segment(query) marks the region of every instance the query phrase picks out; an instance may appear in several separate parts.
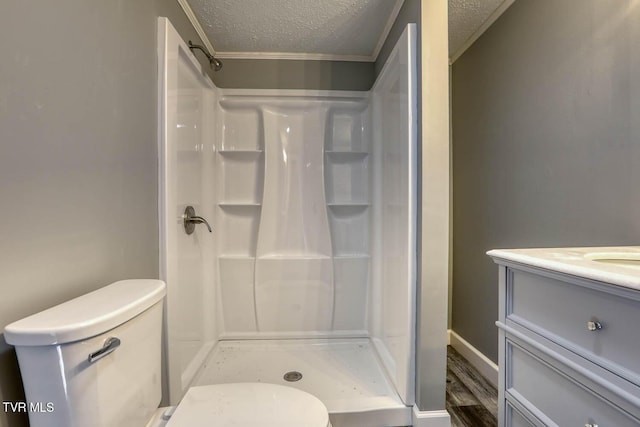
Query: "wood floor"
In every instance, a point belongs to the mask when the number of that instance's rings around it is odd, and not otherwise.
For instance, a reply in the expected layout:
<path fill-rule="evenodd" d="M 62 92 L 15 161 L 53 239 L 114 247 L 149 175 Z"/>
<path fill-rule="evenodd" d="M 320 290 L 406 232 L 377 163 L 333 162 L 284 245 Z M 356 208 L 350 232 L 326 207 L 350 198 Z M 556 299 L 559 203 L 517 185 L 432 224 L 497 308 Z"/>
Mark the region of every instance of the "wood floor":
<path fill-rule="evenodd" d="M 452 347 L 448 345 L 447 352 L 447 376 L 446 399 L 446 408 L 450 415 L 452 427 L 474 427 L 497 426 L 497 391 L 495 387 L 480 375 L 478 371 L 472 366 Z"/>

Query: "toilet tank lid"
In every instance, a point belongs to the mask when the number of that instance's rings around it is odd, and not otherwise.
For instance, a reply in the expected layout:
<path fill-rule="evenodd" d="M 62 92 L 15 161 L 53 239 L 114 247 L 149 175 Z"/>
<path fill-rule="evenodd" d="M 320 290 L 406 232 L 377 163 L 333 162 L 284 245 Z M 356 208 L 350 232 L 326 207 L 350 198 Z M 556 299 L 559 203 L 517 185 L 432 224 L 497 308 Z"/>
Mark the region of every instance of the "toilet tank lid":
<path fill-rule="evenodd" d="M 166 285 L 162 280 L 142 279 L 132 279 L 119 281 L 61 304 L 15 322 L 5 327 L 4 333 L 6 342 L 15 346 L 39 346 L 63 344 L 88 338 L 101 334 L 126 322 L 162 300 L 166 292 Z"/>

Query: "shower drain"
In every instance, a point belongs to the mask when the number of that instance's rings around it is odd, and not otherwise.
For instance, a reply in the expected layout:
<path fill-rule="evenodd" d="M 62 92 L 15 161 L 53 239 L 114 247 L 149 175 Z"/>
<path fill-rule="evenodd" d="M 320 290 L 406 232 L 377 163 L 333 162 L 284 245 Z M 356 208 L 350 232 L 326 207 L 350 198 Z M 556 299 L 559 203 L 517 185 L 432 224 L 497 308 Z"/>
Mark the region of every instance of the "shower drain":
<path fill-rule="evenodd" d="M 291 371 L 286 373 L 285 373 L 283 377 L 286 381 L 290 382 L 294 382 L 298 381 L 302 378 L 302 374 L 299 372 L 295 371 Z"/>

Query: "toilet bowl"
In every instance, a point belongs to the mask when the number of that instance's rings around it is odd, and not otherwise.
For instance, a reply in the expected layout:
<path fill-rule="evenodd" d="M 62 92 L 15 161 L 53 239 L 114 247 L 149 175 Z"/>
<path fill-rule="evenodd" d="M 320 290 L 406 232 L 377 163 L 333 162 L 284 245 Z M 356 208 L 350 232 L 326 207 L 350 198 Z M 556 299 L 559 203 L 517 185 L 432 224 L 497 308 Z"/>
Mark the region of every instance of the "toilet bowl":
<path fill-rule="evenodd" d="M 171 416 L 164 416 L 161 424 L 155 423 L 161 398 L 161 343 L 162 303 L 166 292 L 164 282 L 157 280 L 127 280 L 118 282 L 8 325 L 4 332 L 6 342 L 15 346 L 27 400 L 27 406 L 46 410 L 29 410 L 30 427 L 58 426 L 75 427 L 140 427 L 164 424 L 168 427 L 233 426 L 291 427 L 330 427 L 327 409 L 319 399 L 308 393 L 283 385 L 256 383 L 217 384 L 190 388 Z"/>
<path fill-rule="evenodd" d="M 295 427 L 330 427 L 327 410 L 323 403 L 313 395 L 287 386 L 261 383 L 234 383 L 193 387 L 189 389 L 168 422 L 167 427 L 181 426 L 200 427 L 211 427 L 211 420 L 215 420 L 216 425 L 227 426 Z"/>

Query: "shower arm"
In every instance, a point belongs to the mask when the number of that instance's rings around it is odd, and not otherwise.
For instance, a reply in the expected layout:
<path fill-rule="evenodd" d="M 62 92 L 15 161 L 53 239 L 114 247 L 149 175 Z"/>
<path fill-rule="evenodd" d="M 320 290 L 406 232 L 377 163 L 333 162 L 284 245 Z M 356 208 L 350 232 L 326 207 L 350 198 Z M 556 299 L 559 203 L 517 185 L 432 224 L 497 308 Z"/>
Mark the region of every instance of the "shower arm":
<path fill-rule="evenodd" d="M 222 67 L 222 63 L 212 55 L 211 55 L 205 47 L 201 45 L 193 44 L 191 40 L 188 41 L 189 48 L 192 52 L 195 48 L 203 52 L 207 58 L 209 62 L 211 67 L 214 68 L 215 71 L 219 71 Z"/>

